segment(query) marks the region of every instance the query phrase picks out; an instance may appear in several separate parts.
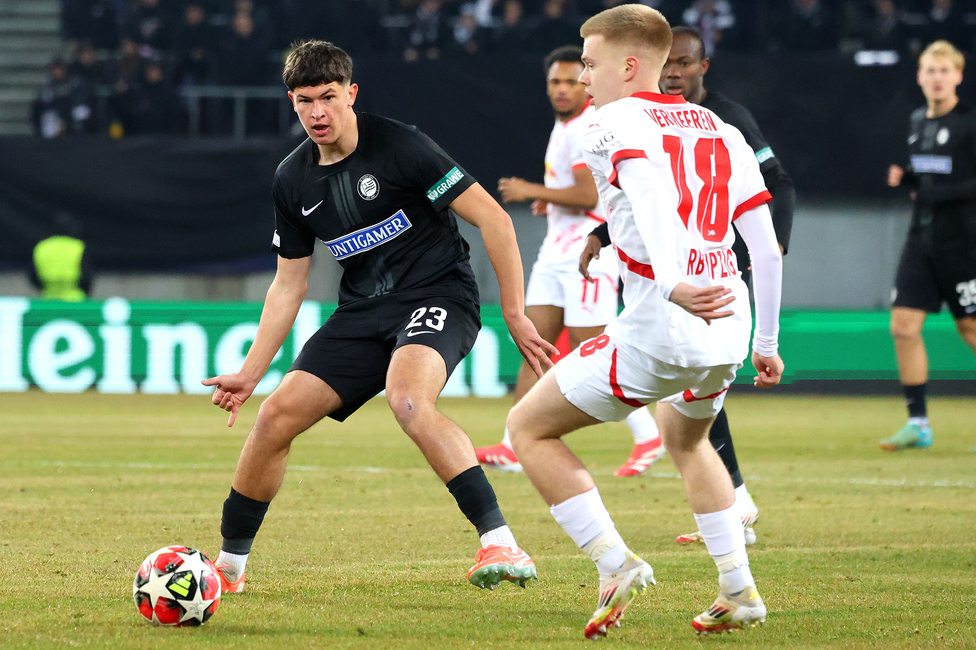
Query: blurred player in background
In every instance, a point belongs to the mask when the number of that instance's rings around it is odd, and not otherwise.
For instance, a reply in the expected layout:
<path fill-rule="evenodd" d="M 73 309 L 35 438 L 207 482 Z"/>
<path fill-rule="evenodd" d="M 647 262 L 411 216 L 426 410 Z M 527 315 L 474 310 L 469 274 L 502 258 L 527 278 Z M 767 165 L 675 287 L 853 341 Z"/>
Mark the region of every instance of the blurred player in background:
<path fill-rule="evenodd" d="M 748 350 L 752 318 L 746 285 L 742 282 L 732 249 L 734 219 L 749 248 L 754 269 L 757 321 L 752 355 L 757 387 L 771 387 L 780 381 L 784 364 L 777 354 L 782 258 L 766 203 L 770 200 L 756 157 L 740 132 L 706 109 L 687 103 L 682 97 L 655 93 L 671 46 L 671 28 L 659 12 L 643 5 L 625 5 L 599 13 L 582 25 L 584 72 L 580 79 L 594 99 L 595 121 L 581 143 L 604 205 L 624 287 L 624 309 L 602 335 L 583 344 L 546 374 L 511 412 L 508 422 L 515 448 L 526 473 L 550 507 L 554 518 L 596 564 L 601 581 L 597 608 L 586 627 L 586 638 L 604 636 L 618 621 L 634 596 L 654 580 L 651 566 L 631 552 L 618 533 L 589 472 L 560 438 L 576 429 L 620 418 L 657 400 L 656 418 L 666 449 L 681 474 L 699 529 L 719 571 L 720 594 L 712 606 L 692 621 L 697 632 L 719 632 L 765 621 L 766 609 L 752 578 L 732 482 L 706 435 Z"/>
<path fill-rule="evenodd" d="M 606 222 L 593 177 L 583 160 L 578 138 L 591 123 L 594 110 L 584 87 L 578 80 L 583 70 L 580 46 L 563 46 L 546 56 L 547 91 L 556 119 L 546 152 L 544 184 L 531 183 L 520 178 L 507 178 L 499 180 L 499 190 L 505 202 L 532 200 L 533 214 L 547 217 L 547 233 L 530 275 L 526 292 L 527 316 L 546 340 L 554 344 L 565 327 L 568 331 L 570 349 L 575 349 L 582 341 L 598 336 L 618 312 L 618 274 L 615 261 L 609 258 L 595 264 L 588 278 L 581 278 L 577 270 L 579 257 L 587 234 L 595 225 Z M 644 472 L 665 453 L 653 417 L 647 408 L 634 411 L 626 420 L 634 439 L 635 446 L 626 462 L 614 473 L 618 476 L 634 476 Z M 489 467 L 507 471 L 522 471 L 511 444 L 510 435 L 506 428 L 501 444 L 476 449 L 479 461 Z M 537 381 L 528 363 L 522 363 L 514 393 L 516 404 Z"/>
<path fill-rule="evenodd" d="M 82 302 L 91 294 L 93 275 L 89 252 L 83 238 L 83 227 L 75 216 L 63 210 L 54 217 L 54 234 L 38 242 L 33 251 L 29 280 L 40 292 L 43 299 L 71 302 Z"/>
<path fill-rule="evenodd" d="M 680 95 L 690 102 L 704 107 L 715 113 L 726 123 L 739 129 L 756 156 L 767 188 L 772 197 L 771 214 L 780 249 L 785 255 L 789 246 L 795 202 L 795 193 L 792 181 L 769 146 L 750 112 L 744 107 L 722 94 L 705 89 L 703 79 L 711 60 L 705 56 L 705 46 L 697 31 L 688 27 L 680 26 L 673 29 L 673 43 L 659 83 L 662 92 L 671 95 Z M 722 459 L 732 479 L 748 545 L 757 539 L 753 527 L 759 516 L 759 511 L 746 486 L 738 464 L 726 413 L 723 406 L 709 432 L 709 440 Z M 611 244 L 607 227 L 603 224 L 588 236 L 580 262 L 580 271 L 586 276 L 591 259 L 598 259 L 600 248 Z M 749 284 L 751 272 L 747 250 L 743 240 L 737 236 L 733 245 L 743 281 Z M 697 532 L 679 536 L 676 541 L 680 543 L 702 542 L 701 534 Z"/>
<path fill-rule="evenodd" d="M 269 366 L 290 331 L 304 297 L 316 238 L 323 241 L 343 267 L 337 310 L 308 341 L 277 389 L 262 404 L 239 459 L 230 495 L 223 505 L 221 552 L 215 562 L 225 592 L 243 590 L 247 557 L 270 503 L 282 485 L 292 440 L 326 416 L 341 422 L 385 388 L 386 399 L 403 430 L 415 442 L 479 534 L 482 546 L 467 577 L 474 585 L 492 588 L 504 579 L 521 584 L 537 576 L 534 563 L 517 545 L 465 432 L 438 411 L 435 403 L 450 373 L 473 346 L 480 327 L 479 297 L 466 246 L 449 208 L 479 229 L 498 279 L 504 319 L 517 346 L 537 374 L 552 363 L 545 354 L 556 349 L 542 339 L 524 313 L 522 269 L 514 228 L 508 215 L 475 180 L 430 139 L 415 128 L 389 119 L 352 110 L 359 90 L 351 81 L 352 61 L 344 51 L 330 43 L 312 40 L 299 44 L 287 58 L 282 76 L 308 138 L 278 166 L 273 185 L 276 225 L 272 247 L 278 254 L 278 269 L 264 305 L 257 334 L 240 372 L 203 381 L 216 388 L 211 401 L 230 412 L 229 426 Z"/>
<path fill-rule="evenodd" d="M 909 161 L 907 167 L 891 165 L 888 176 L 888 186 L 909 185 L 914 197 L 914 208 L 910 227 L 896 275 L 890 330 L 894 339 L 900 380 L 904 388 L 909 418 L 904 427 L 880 443 L 882 449 L 895 451 L 910 448 L 929 448 L 934 439 L 927 415 L 926 394 L 928 363 L 921 329 L 928 314 L 940 312 L 944 302 L 948 304 L 960 335 L 969 347 L 976 352 L 976 110 L 958 100 L 957 88 L 963 79 L 964 55 L 947 41 L 935 41 L 924 50 L 919 59 L 917 78 L 927 104 L 912 113 L 908 141 Z"/>

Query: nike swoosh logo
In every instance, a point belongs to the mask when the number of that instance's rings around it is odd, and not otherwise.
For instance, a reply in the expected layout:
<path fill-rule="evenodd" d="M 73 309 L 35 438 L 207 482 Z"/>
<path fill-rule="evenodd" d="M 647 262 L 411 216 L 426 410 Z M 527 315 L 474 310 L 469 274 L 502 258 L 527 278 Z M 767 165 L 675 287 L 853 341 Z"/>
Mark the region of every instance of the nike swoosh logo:
<path fill-rule="evenodd" d="M 321 205 L 324 201 L 324 199 L 317 204 L 311 208 L 307 210 L 304 208 L 301 209 L 303 216 L 307 216 L 310 214 Z"/>
<path fill-rule="evenodd" d="M 422 334 L 432 334 L 435 332 L 431 331 L 408 331 L 407 334 L 408 337 L 411 337 Z"/>

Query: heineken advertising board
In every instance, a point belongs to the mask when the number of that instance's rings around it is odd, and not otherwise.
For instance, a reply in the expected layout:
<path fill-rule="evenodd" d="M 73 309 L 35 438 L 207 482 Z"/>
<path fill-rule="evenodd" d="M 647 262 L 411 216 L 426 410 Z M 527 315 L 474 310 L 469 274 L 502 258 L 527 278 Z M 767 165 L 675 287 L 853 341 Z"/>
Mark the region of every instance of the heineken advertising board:
<path fill-rule="evenodd" d="M 207 394 L 214 390 L 199 383 L 207 377 L 238 371 L 257 331 L 262 305 L 257 303 L 166 303 L 130 302 L 122 298 L 71 304 L 19 298 L 0 297 L 0 391 L 21 392 L 34 385 L 47 392 L 80 392 L 93 388 L 103 393 Z M 476 343 L 468 357 L 456 368 L 442 394 L 448 396 L 499 397 L 505 395 L 518 370 L 520 358 L 501 317 L 498 308 L 486 315 Z M 304 302 L 292 330 L 255 393 L 268 394 L 277 386 L 304 344 L 334 310 L 335 306 Z"/>
<path fill-rule="evenodd" d="M 199 382 L 210 376 L 238 371 L 255 335 L 262 307 L 260 303 L 173 303 L 131 302 L 121 298 L 70 304 L 15 297 L 0 297 L 0 392 L 23 392 L 34 386 L 46 392 L 80 392 L 91 389 L 104 393 L 205 394 L 213 391 Z M 897 372 L 886 312 L 823 312 L 787 311 L 781 317 L 780 351 L 787 364 L 786 382 L 807 379 L 834 380 L 897 379 Z M 496 304 L 482 307 L 483 326 L 472 352 L 455 370 L 442 394 L 446 396 L 500 397 L 506 394 L 516 378 L 520 359 Z M 962 342 L 948 313 L 930 318 L 924 327 L 932 379 L 976 379 L 976 359 Z M 292 330 L 255 393 L 268 394 L 277 386 L 304 344 L 334 310 L 335 306 L 305 301 Z M 748 368 L 739 373 L 738 383 L 751 383 L 754 372 Z"/>

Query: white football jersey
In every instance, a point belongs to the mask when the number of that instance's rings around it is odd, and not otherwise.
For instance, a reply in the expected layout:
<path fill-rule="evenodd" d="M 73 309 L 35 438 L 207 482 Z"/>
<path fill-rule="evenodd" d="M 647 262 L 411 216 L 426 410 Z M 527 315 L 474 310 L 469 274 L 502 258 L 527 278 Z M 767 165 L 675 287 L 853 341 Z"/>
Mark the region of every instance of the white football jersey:
<path fill-rule="evenodd" d="M 594 174 L 609 223 L 610 233 L 624 286 L 624 310 L 606 331 L 666 363 L 687 367 L 715 366 L 742 362 L 749 349 L 751 314 L 747 287 L 741 279 L 731 247 L 735 236 L 731 223 L 740 215 L 771 200 L 754 154 L 739 131 L 708 110 L 685 101 L 682 97 L 643 92 L 606 105 L 597 110 L 582 141 L 586 163 Z M 731 288 L 736 299 L 728 306 L 735 315 L 707 323 L 666 299 L 679 281 L 699 287 L 722 285 Z M 646 159 L 649 165 L 629 165 L 620 170 L 621 162 L 630 159 Z"/>
<path fill-rule="evenodd" d="M 538 263 L 578 274 L 578 262 L 587 235 L 605 220 L 602 208 L 599 204 L 592 210 L 575 209 L 549 203 L 547 209 L 547 233 L 539 252 Z M 564 122 L 557 120 L 551 133 L 545 156 L 545 187 L 552 189 L 563 189 L 575 185 L 574 171 L 586 166 L 579 140 L 593 120 L 594 108 L 589 104 L 578 116 Z M 616 279 L 616 264 L 601 254 L 601 259 L 592 261 L 591 272 L 609 273 Z"/>

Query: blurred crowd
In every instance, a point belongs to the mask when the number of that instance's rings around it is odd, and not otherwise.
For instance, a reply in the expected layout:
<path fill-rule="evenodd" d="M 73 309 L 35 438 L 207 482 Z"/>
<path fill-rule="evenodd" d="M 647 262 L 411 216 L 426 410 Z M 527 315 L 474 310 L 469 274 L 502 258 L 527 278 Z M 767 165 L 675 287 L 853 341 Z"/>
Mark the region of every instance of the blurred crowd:
<path fill-rule="evenodd" d="M 187 107 L 178 90 L 193 86 L 266 86 L 278 84 L 282 54 L 293 40 L 315 37 L 334 41 L 354 54 L 383 52 L 395 54 L 407 62 L 445 57 L 469 57 L 494 52 L 544 54 L 557 46 L 579 41 L 579 26 L 589 16 L 604 9 L 636 0 L 63 0 L 62 29 L 69 51 L 50 65 L 50 78 L 34 105 L 33 118 L 37 132 L 47 137 L 108 129 L 113 135 L 181 132 L 187 129 Z M 673 24 L 692 25 L 702 33 L 709 55 L 715 50 L 821 52 L 893 51 L 900 56 L 915 56 L 925 44 L 942 37 L 970 53 L 976 40 L 976 0 L 639 0 L 662 11 Z"/>

